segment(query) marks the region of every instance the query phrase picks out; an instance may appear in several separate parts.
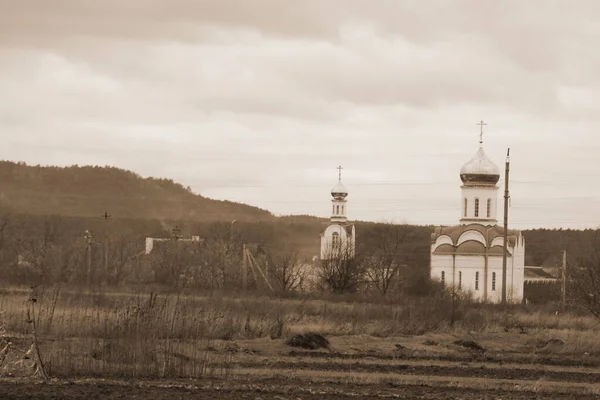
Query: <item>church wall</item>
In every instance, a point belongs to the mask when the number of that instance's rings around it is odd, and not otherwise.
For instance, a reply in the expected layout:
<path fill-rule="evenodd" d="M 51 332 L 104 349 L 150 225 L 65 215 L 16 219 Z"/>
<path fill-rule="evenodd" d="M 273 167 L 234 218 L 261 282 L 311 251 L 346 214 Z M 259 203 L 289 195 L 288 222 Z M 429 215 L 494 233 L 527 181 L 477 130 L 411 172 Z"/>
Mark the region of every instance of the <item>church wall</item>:
<path fill-rule="evenodd" d="M 483 256 L 457 255 L 456 258 L 456 270 L 457 278 L 456 285 L 458 288 L 458 276 L 459 272 L 462 272 L 462 277 L 461 290 L 466 292 L 470 290 L 475 300 L 483 300 L 484 296 L 484 262 L 485 258 Z M 476 285 L 477 272 L 479 272 L 479 282 L 477 290 Z"/>
<path fill-rule="evenodd" d="M 341 246 L 350 245 L 354 246 L 354 239 L 351 234 L 349 235 L 345 227 L 339 224 L 333 224 L 326 228 L 325 232 L 321 235 L 321 259 L 325 259 L 329 255 L 332 245 L 332 239 L 334 231 L 340 235 Z"/>
<path fill-rule="evenodd" d="M 445 271 L 445 286 L 455 285 L 458 289 L 459 283 L 459 272 L 462 275 L 460 285 L 462 291 L 466 292 L 470 291 L 475 301 L 485 301 L 485 287 L 487 287 L 487 302 L 500 303 L 502 295 L 502 266 L 503 262 L 501 256 L 488 256 L 488 268 L 487 283 L 485 279 L 485 255 L 456 255 L 454 259 L 453 255 L 431 255 L 431 279 L 441 280 L 442 271 Z M 507 300 L 511 302 L 521 302 L 523 295 L 524 271 L 524 247 L 515 250 L 515 259 L 511 255 L 507 259 Z M 479 285 L 476 291 L 476 275 L 479 271 Z M 493 282 L 493 273 L 496 273 L 495 286 Z"/>
<path fill-rule="evenodd" d="M 513 277 L 514 287 L 513 300 L 520 303 L 523 299 L 524 293 L 525 252 L 525 246 L 523 237 L 519 234 L 519 240 L 516 247 L 514 251 Z"/>
<path fill-rule="evenodd" d="M 332 202 L 332 215 L 331 217 L 332 221 L 341 222 L 345 221 L 347 217 L 346 218 L 347 212 L 347 201 L 344 199 L 333 199 Z"/>
<path fill-rule="evenodd" d="M 488 301 L 491 302 L 497 303 L 501 302 L 502 296 L 502 272 L 503 260 L 502 256 L 490 256 L 488 259 L 488 280 L 487 284 L 488 292 Z M 510 287 L 512 276 L 510 265 L 512 265 L 512 258 L 510 255 L 507 259 L 507 286 Z M 497 274 L 496 275 L 495 290 L 493 290 L 493 273 Z"/>
<path fill-rule="evenodd" d="M 524 275 L 524 249 L 522 248 L 512 249 L 514 256 L 507 256 L 507 301 L 512 302 L 521 302 L 523 297 Z M 488 292 L 488 301 L 493 302 L 501 302 L 502 292 L 502 270 L 503 260 L 501 256 L 489 257 L 488 264 L 489 271 Z M 492 273 L 496 272 L 496 290 L 492 291 Z"/>
<path fill-rule="evenodd" d="M 498 187 L 480 187 L 462 186 L 461 211 L 460 218 L 477 219 L 475 218 L 484 219 L 497 219 L 497 197 Z M 477 218 L 475 215 L 475 198 L 479 198 L 479 213 Z M 487 217 L 487 200 L 491 198 L 490 217 Z M 464 202 L 465 197 L 467 200 L 467 212 L 465 217 Z"/>
<path fill-rule="evenodd" d="M 441 280 L 442 272 L 443 270 L 445 273 L 445 283 L 449 285 L 452 281 L 453 261 L 453 256 L 449 255 L 431 255 L 431 268 L 430 275 L 432 279 Z"/>

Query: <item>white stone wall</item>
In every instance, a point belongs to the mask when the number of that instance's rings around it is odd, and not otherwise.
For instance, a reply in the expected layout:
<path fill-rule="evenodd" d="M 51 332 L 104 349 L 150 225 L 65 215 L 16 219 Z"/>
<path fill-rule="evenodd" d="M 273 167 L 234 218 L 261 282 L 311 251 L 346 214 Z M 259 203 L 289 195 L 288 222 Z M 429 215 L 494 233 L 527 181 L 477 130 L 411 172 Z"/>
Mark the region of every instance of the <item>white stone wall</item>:
<path fill-rule="evenodd" d="M 478 187 L 462 186 L 462 192 L 460 213 L 461 223 L 463 220 L 472 221 L 484 221 L 488 220 L 497 221 L 498 191 L 498 187 L 490 187 L 476 186 Z M 475 199 L 479 198 L 479 216 L 475 218 Z M 487 200 L 491 198 L 490 217 L 487 217 Z M 467 199 L 466 217 L 464 207 L 465 199 Z"/>
<path fill-rule="evenodd" d="M 347 218 L 347 201 L 344 199 L 332 199 L 332 209 L 331 222 L 346 222 Z"/>
<path fill-rule="evenodd" d="M 348 233 L 347 229 L 344 225 L 334 223 L 328 226 L 321 236 L 321 242 L 320 259 L 326 259 L 330 256 L 333 243 L 333 237 L 334 233 L 338 233 L 340 240 L 340 247 L 343 249 L 349 249 L 351 252 L 350 256 L 354 256 L 355 244 L 355 234 L 354 227 L 352 227 L 352 232 Z"/>
<path fill-rule="evenodd" d="M 485 255 L 439 255 L 431 254 L 431 279 L 441 280 L 443 270 L 445 277 L 445 284 L 449 286 L 453 285 L 458 289 L 460 280 L 460 287 L 462 291 L 471 293 L 475 301 L 485 301 L 487 287 L 487 301 L 497 303 L 501 302 L 502 290 L 502 255 L 488 255 L 487 278 L 485 274 Z M 510 248 L 514 256 L 507 256 L 507 302 L 521 302 L 523 298 L 524 276 L 524 242 L 520 236 L 519 242 L 515 249 Z M 476 290 L 476 272 L 479 272 L 479 285 Z M 495 290 L 493 290 L 493 273 L 496 274 Z"/>

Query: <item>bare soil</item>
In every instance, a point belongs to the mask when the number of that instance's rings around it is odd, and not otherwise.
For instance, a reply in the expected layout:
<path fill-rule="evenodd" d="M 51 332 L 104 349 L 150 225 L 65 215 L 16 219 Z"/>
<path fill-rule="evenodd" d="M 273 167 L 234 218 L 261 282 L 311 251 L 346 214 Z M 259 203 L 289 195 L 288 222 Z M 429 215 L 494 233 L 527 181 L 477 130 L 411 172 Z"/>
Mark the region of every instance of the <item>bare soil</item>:
<path fill-rule="evenodd" d="M 89 400 L 98 399 L 229 399 L 274 400 L 360 399 L 480 400 L 561 399 L 600 399 L 600 354 L 564 353 L 561 347 L 551 353 L 535 345 L 525 346 L 526 338 L 504 336 L 478 337 L 477 342 L 485 351 L 456 345 L 457 338 L 452 335 L 430 335 L 426 337 L 377 338 L 361 336 L 343 336 L 327 338 L 331 345 L 329 350 L 298 350 L 287 345 L 285 340 L 260 339 L 234 342 L 212 343 L 209 352 L 221 352 L 231 354 L 230 374 L 226 376 L 208 376 L 196 378 L 148 379 L 114 379 L 108 376 L 89 377 L 59 376 L 45 383 L 25 378 L 0 378 L 0 399 L 18 400 L 41 399 Z M 188 354 L 184 359 L 189 360 L 194 354 Z"/>
<path fill-rule="evenodd" d="M 534 399 L 557 399 L 588 400 L 596 397 L 590 394 L 542 393 L 496 389 L 479 389 L 384 383 L 372 385 L 345 383 L 311 383 L 301 382 L 284 384 L 275 378 L 249 382 L 206 382 L 201 380 L 196 382 L 160 381 L 147 382 L 125 381 L 81 381 L 41 383 L 30 382 L 0 381 L 0 394 L 2 399 L 13 400 L 97 399 L 143 399 L 147 400 L 164 399 L 211 399 L 234 400 L 241 399 L 264 400 L 306 400 L 329 399 L 333 400 L 352 399 L 383 399 L 472 400 L 495 399 L 511 400 Z"/>

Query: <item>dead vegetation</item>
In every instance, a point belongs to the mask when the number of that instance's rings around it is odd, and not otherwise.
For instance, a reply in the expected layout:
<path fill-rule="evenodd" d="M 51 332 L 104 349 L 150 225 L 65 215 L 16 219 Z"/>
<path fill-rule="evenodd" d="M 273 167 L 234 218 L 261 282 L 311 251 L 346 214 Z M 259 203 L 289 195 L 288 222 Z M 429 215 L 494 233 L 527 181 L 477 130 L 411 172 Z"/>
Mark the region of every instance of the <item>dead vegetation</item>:
<path fill-rule="evenodd" d="M 557 315 L 549 309 L 514 307 L 507 309 L 464 302 L 448 303 L 444 293 L 425 298 L 405 298 L 403 302 L 378 301 L 369 302 L 340 298 L 273 298 L 249 294 L 239 297 L 216 294 L 197 296 L 178 294 L 137 294 L 70 291 L 39 287 L 32 292 L 13 290 L 0 293 L 1 324 L 0 337 L 0 371 L 2 375 L 66 377 L 77 376 L 167 377 L 232 376 L 244 357 L 267 357 L 271 348 L 279 348 L 282 353 L 291 347 L 310 352 L 324 350 L 333 357 L 343 357 L 344 338 L 359 338 L 349 350 L 372 357 L 396 358 L 449 357 L 462 361 L 493 357 L 506 361 L 508 352 L 493 356 L 491 349 L 505 346 L 515 360 L 522 353 L 528 362 L 542 358 L 579 359 L 583 356 L 590 360 L 600 358 L 599 328 L 592 317 L 564 314 Z M 390 341 L 385 349 L 371 348 L 370 343 Z M 518 338 L 519 348 L 506 341 Z M 497 341 L 484 342 L 491 337 L 498 337 Z M 332 348 L 332 342 L 343 344 Z M 402 338 L 415 338 L 410 343 Z"/>
<path fill-rule="evenodd" d="M 322 335 L 311 332 L 307 332 L 309 333 L 295 335 L 286 341 L 286 345 L 293 347 L 300 347 L 306 349 L 314 350 L 323 349 L 328 349 L 331 343 Z"/>

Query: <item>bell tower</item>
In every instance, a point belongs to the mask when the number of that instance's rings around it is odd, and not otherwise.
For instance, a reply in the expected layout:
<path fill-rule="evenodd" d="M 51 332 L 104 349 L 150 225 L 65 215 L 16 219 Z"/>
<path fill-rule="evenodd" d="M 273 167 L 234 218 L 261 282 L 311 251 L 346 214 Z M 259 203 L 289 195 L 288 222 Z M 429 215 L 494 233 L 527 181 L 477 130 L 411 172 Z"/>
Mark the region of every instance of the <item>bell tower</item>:
<path fill-rule="evenodd" d="M 332 206 L 331 223 L 347 223 L 347 202 L 346 198 L 348 195 L 348 191 L 342 183 L 341 179 L 341 175 L 343 166 L 337 167 L 338 171 L 338 182 L 336 186 L 331 190 L 332 200 Z"/>
<path fill-rule="evenodd" d="M 476 125 L 480 125 L 480 133 L 479 148 L 474 157 L 461 168 L 460 173 L 460 177 L 463 184 L 461 187 L 462 191 L 461 217 L 460 222 L 464 225 L 472 223 L 479 223 L 489 225 L 497 225 L 497 206 L 498 188 L 497 184 L 500 178 L 500 172 L 499 167 L 490 160 L 486 155 L 483 149 L 483 126 L 486 125 L 482 120 Z"/>

